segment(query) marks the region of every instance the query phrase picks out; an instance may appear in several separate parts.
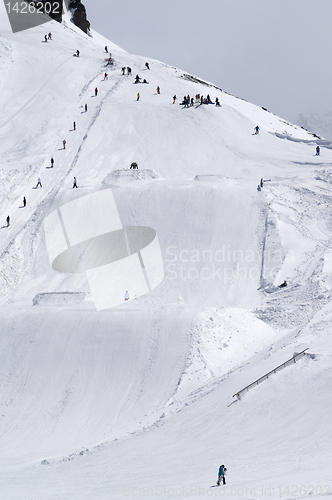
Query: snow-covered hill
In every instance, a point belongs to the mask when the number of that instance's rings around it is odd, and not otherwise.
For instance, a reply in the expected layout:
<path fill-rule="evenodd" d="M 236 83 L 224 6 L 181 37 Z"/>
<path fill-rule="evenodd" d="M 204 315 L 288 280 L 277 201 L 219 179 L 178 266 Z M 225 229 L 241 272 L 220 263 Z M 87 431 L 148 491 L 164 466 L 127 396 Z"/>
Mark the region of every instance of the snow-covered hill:
<path fill-rule="evenodd" d="M 330 416 L 331 410 L 331 247 L 331 145 L 276 116 L 173 67 L 126 52 L 94 32 L 90 38 L 65 19 L 64 24 L 48 23 L 54 39 L 44 43 L 45 25 L 13 35 L 8 34 L 4 10 L 0 15 L 0 62 L 0 211 L 1 305 L 0 309 L 1 459 L 0 499 L 118 499 L 124 497 L 200 498 L 206 496 L 303 498 L 312 494 L 320 498 L 332 493 Z M 43 227 L 47 216 L 66 203 L 107 188 L 112 190 L 123 226 L 149 226 L 157 231 L 166 274 L 162 283 L 151 292 L 112 309 L 97 312 L 84 274 L 61 274 L 51 269 Z M 233 394 L 305 348 L 310 348 L 299 362 L 277 373 L 237 401 Z M 178 104 L 187 94 L 218 97 L 222 107 L 204 104 L 186 108 Z M 221 462 L 228 467 L 227 486 L 213 488 Z M 115 63 L 107 67 L 106 44 Z M 134 84 L 136 73 L 150 83 Z M 134 160 L 140 166 L 139 172 L 128 170 Z M 286 279 L 289 286 L 284 290 L 276 286 Z M 321 156 L 315 156 L 316 143 L 321 145 Z M 263 190 L 257 189 L 261 177 L 265 180 Z M 121 72 L 130 65 L 133 76 Z M 79 189 L 71 189 L 76 176 Z M 40 176 L 43 188 L 35 188 Z M 253 134 L 257 124 L 261 134 Z"/>

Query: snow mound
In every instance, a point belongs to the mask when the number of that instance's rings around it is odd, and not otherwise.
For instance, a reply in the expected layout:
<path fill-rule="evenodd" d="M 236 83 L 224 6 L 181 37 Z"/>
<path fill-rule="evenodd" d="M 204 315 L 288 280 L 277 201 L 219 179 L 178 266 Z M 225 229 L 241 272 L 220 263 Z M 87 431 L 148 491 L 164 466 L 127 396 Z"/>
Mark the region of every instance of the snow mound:
<path fill-rule="evenodd" d="M 33 299 L 33 305 L 46 306 L 60 306 L 80 303 L 85 300 L 86 294 L 83 292 L 56 292 L 54 293 L 41 293 L 36 295 Z"/>
<path fill-rule="evenodd" d="M 160 179 L 160 175 L 153 169 L 129 169 L 123 170 L 119 169 L 112 172 L 105 178 L 104 183 L 108 184 L 117 183 L 126 183 L 135 181 Z"/>

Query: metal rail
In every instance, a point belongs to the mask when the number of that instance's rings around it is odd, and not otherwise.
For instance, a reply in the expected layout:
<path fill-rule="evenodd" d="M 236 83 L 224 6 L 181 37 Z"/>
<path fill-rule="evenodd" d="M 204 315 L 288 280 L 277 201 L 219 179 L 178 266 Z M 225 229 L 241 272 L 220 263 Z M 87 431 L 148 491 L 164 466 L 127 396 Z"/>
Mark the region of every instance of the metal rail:
<path fill-rule="evenodd" d="M 278 366 L 266 374 L 247 386 L 232 396 L 235 397 L 235 396 L 239 399 L 241 399 L 241 397 L 244 393 L 248 392 L 250 388 L 256 386 L 263 381 L 269 378 L 269 375 L 273 374 L 296 362 L 299 359 L 305 355 L 305 351 L 306 351 L 310 348 L 307 348 L 295 355 L 284 363 Z"/>

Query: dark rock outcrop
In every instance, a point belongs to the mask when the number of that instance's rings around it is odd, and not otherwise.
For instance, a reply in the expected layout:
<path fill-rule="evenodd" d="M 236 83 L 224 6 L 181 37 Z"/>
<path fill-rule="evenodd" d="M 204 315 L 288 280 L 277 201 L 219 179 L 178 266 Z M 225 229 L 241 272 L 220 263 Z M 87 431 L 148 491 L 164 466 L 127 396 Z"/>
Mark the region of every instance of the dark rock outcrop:
<path fill-rule="evenodd" d="M 80 28 L 83 32 L 88 33 L 88 32 L 90 28 L 90 23 L 87 19 L 86 10 L 85 6 L 81 3 L 81 0 L 70 0 L 69 3 L 69 8 L 73 15 L 72 19 L 75 25 Z"/>

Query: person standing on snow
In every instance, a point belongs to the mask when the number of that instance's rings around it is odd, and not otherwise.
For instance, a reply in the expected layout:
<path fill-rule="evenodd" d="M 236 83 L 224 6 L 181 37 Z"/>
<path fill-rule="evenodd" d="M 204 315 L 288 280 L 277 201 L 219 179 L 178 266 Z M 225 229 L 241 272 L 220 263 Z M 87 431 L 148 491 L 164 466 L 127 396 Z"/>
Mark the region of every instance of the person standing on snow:
<path fill-rule="evenodd" d="M 79 57 L 80 56 L 80 52 L 78 49 L 76 52 L 76 57 Z"/>
<path fill-rule="evenodd" d="M 131 73 L 132 71 L 130 67 L 127 67 L 127 74 L 130 75 L 131 75 Z"/>
<path fill-rule="evenodd" d="M 108 53 L 108 48 L 109 47 L 105 46 L 105 52 Z"/>
<path fill-rule="evenodd" d="M 51 168 L 55 167 L 54 166 L 54 160 L 52 156 L 50 161 L 51 163 Z"/>
<path fill-rule="evenodd" d="M 98 94 L 98 89 L 96 86 L 95 91 L 95 96 L 99 95 Z"/>
<path fill-rule="evenodd" d="M 26 207 L 26 198 L 24 195 L 23 200 L 23 207 Z"/>
<path fill-rule="evenodd" d="M 73 187 L 74 188 L 78 188 L 77 183 L 76 177 L 74 177 L 73 184 L 72 188 Z"/>
<path fill-rule="evenodd" d="M 104 80 L 108 80 L 108 75 L 105 71 L 104 78 Z"/>
<path fill-rule="evenodd" d="M 129 292 L 127 291 L 125 292 L 125 296 L 124 300 L 127 301 L 129 300 Z"/>
<path fill-rule="evenodd" d="M 156 91 L 157 89 L 157 94 L 160 94 L 160 88 L 158 85 L 157 87 Z"/>
<path fill-rule="evenodd" d="M 217 96 L 216 99 L 215 105 L 218 107 L 222 106 L 220 104 L 220 102 Z"/>
<path fill-rule="evenodd" d="M 10 225 L 10 216 L 8 215 L 6 219 L 7 225 L 8 228 Z"/>
<path fill-rule="evenodd" d="M 260 187 L 263 188 L 263 178 L 261 178 L 260 183 Z"/>
<path fill-rule="evenodd" d="M 44 41 L 47 42 L 48 40 L 48 38 L 46 34 L 44 37 Z"/>
<path fill-rule="evenodd" d="M 66 149 L 66 141 L 64 138 L 63 143 L 63 149 Z"/>
<path fill-rule="evenodd" d="M 138 102 L 140 98 L 140 94 L 138 93 L 137 93 L 137 100 Z"/>
<path fill-rule="evenodd" d="M 260 130 L 259 126 L 257 125 L 254 130 L 255 130 L 255 135 L 258 135 Z"/>
<path fill-rule="evenodd" d="M 145 66 L 149 71 L 150 69 L 149 64 L 147 61 L 145 64 Z"/>
<path fill-rule="evenodd" d="M 222 464 L 219 468 L 218 477 L 217 485 L 219 486 L 222 478 L 223 481 L 223 484 L 226 484 L 225 475 L 225 474 L 227 470 L 225 466 L 223 465 Z"/>
<path fill-rule="evenodd" d="M 122 67 L 122 75 L 125 75 L 126 67 Z"/>
<path fill-rule="evenodd" d="M 85 111 L 86 113 L 88 109 L 88 105 L 86 104 L 85 104 Z"/>
<path fill-rule="evenodd" d="M 76 123 L 74 120 L 73 125 L 73 130 L 76 131 Z"/>
<path fill-rule="evenodd" d="M 42 187 L 41 179 L 39 176 L 38 179 L 37 183 L 36 188 L 40 187 L 38 186 Z"/>
<path fill-rule="evenodd" d="M 175 94 L 173 97 L 173 104 L 175 104 L 175 102 L 177 98 L 177 97 Z"/>
<path fill-rule="evenodd" d="M 320 154 L 320 147 L 321 146 L 317 145 L 316 150 L 316 156 L 319 156 Z"/>
<path fill-rule="evenodd" d="M 52 40 L 52 35 L 51 31 L 48 35 L 48 39 L 51 40 Z"/>

